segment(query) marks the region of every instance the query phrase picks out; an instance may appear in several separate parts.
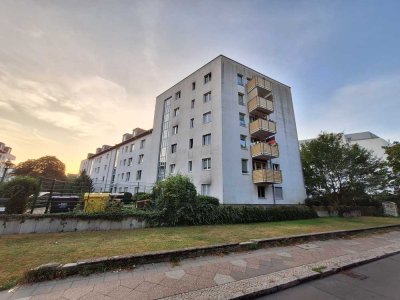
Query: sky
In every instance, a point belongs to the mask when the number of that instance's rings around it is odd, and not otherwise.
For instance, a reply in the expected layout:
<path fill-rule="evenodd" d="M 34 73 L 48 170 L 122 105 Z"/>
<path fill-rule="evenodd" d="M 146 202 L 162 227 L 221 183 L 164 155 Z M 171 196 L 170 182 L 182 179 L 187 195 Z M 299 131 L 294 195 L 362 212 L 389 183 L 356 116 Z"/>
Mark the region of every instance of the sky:
<path fill-rule="evenodd" d="M 1 0 L 0 5 L 0 140 L 11 147 L 17 163 L 47 155 L 55 155 L 66 164 L 68 173 L 77 173 L 80 161 L 102 144 L 113 145 L 121 141 L 122 134 L 138 127 L 148 129 L 152 128 L 155 97 L 221 53 L 277 80 L 291 86 L 299 139 L 313 138 L 323 131 L 352 133 L 362 131 L 370 131 L 387 140 L 400 140 L 400 17 L 400 1 L 358 1 L 312 0 L 306 1 L 207 0 L 117 1 L 69 1 L 45 0 L 39 1 Z"/>

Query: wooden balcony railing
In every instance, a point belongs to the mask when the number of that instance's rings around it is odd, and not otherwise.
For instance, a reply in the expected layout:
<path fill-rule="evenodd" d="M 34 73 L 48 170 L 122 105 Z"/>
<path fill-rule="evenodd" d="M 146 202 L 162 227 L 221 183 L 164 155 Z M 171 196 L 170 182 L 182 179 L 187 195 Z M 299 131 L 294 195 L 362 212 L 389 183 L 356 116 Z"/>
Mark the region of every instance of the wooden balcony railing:
<path fill-rule="evenodd" d="M 253 182 L 254 183 L 256 184 L 261 183 L 268 183 L 272 184 L 273 183 L 277 184 L 282 183 L 282 174 L 280 170 L 262 169 L 258 170 L 254 170 L 252 174 Z"/>
<path fill-rule="evenodd" d="M 270 120 L 258 119 L 252 122 L 251 122 L 249 127 L 250 129 L 250 133 L 252 136 L 261 140 L 273 135 L 276 133 L 276 123 Z"/>
<path fill-rule="evenodd" d="M 267 80 L 261 77 L 257 76 L 255 76 L 246 84 L 246 88 L 247 92 L 248 93 L 254 89 L 254 88 L 258 87 L 262 89 L 264 89 L 270 92 L 272 91 L 271 83 Z"/>
<path fill-rule="evenodd" d="M 263 142 L 262 142 L 252 145 L 251 146 L 251 152 L 252 158 L 260 159 L 263 160 L 267 160 L 279 157 L 279 149 L 278 144 L 274 144 L 270 145 L 270 144 Z"/>
<path fill-rule="evenodd" d="M 253 98 L 248 102 L 248 107 L 249 113 L 257 115 L 261 115 L 270 114 L 274 111 L 274 108 L 273 101 L 257 96 Z"/>

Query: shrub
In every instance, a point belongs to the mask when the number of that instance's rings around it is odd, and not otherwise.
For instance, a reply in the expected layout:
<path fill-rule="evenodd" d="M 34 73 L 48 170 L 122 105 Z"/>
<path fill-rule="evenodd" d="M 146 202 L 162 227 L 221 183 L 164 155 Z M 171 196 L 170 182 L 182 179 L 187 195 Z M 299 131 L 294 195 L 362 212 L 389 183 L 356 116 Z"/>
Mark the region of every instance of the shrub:
<path fill-rule="evenodd" d="M 38 192 L 39 188 L 37 180 L 31 177 L 23 176 L 18 176 L 3 184 L 2 184 L 0 192 L 1 197 L 7 198 L 11 199 L 6 203 L 6 214 L 23 214 L 26 210 L 27 204 L 29 196 Z"/>
<path fill-rule="evenodd" d="M 208 196 L 202 195 L 198 195 L 197 198 L 197 200 L 201 203 L 213 205 L 218 206 L 220 203 L 218 199 L 219 198 Z"/>
<path fill-rule="evenodd" d="M 129 203 L 133 202 L 132 195 L 132 194 L 128 192 L 124 192 L 123 199 L 122 197 L 122 202 L 125 204 L 129 204 Z"/>
<path fill-rule="evenodd" d="M 134 195 L 134 199 L 135 201 L 148 200 L 153 198 L 153 195 L 150 193 L 138 193 Z"/>
<path fill-rule="evenodd" d="M 178 174 L 178 175 L 169 177 L 164 180 L 157 183 L 153 189 L 156 200 L 156 205 L 158 209 L 164 211 L 164 222 L 171 225 L 175 225 L 177 221 L 177 211 L 182 208 L 187 207 L 196 206 L 196 197 L 197 193 L 195 187 L 191 181 L 189 177 Z"/>

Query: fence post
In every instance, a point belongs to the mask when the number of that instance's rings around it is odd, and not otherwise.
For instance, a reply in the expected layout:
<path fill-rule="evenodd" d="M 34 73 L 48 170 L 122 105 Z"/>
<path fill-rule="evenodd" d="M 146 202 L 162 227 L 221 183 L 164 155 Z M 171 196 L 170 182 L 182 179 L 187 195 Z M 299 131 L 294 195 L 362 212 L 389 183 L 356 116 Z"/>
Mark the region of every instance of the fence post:
<path fill-rule="evenodd" d="M 38 191 L 35 195 L 33 201 L 31 205 L 31 209 L 30 214 L 33 214 L 34 209 L 36 205 L 37 200 L 41 190 L 42 182 L 43 179 L 41 177 L 39 180 L 39 184 Z"/>
<path fill-rule="evenodd" d="M 57 179 L 53 179 L 52 182 L 52 183 L 49 196 L 47 202 L 45 211 L 45 215 L 48 211 L 48 210 L 50 203 L 52 197 L 55 184 L 56 180 Z"/>

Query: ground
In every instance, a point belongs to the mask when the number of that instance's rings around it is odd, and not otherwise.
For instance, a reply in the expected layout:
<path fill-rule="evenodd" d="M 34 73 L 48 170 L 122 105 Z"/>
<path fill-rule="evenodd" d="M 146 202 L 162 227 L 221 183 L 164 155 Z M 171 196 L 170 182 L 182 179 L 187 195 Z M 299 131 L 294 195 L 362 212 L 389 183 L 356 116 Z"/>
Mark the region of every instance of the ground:
<path fill-rule="evenodd" d="M 0 236 L 0 256 L 2 260 L 0 267 L 0 285 L 2 289 L 13 286 L 26 270 L 45 263 L 54 262 L 66 263 L 89 258 L 152 251 L 166 250 L 233 242 L 242 242 L 250 239 L 271 237 L 345 229 L 351 229 L 389 224 L 400 224 L 400 219 L 395 218 L 362 217 L 358 218 L 323 218 L 306 220 L 266 223 L 208 226 L 177 227 L 159 228 L 150 228 L 127 231 L 83 232 L 48 234 L 33 234 Z"/>

